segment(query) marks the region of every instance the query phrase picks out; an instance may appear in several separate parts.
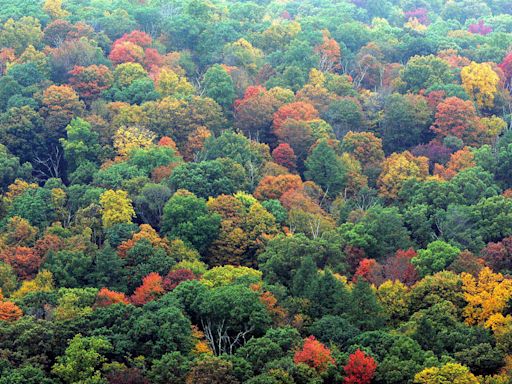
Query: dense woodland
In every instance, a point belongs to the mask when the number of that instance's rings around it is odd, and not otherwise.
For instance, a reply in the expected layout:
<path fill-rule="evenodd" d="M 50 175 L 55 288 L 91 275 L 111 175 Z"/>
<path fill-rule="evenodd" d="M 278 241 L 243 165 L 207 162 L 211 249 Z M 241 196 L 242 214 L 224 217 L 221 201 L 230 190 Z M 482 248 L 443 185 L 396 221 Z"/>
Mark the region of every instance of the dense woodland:
<path fill-rule="evenodd" d="M 512 377 L 512 0 L 0 0 L 0 384 L 442 384 L 511 384 Z"/>

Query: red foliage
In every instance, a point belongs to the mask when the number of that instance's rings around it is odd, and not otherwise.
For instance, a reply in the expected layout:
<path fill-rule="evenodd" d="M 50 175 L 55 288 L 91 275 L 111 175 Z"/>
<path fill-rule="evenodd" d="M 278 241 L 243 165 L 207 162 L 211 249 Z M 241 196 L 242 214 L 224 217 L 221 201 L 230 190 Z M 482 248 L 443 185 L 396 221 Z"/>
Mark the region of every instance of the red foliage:
<path fill-rule="evenodd" d="M 146 48 L 144 52 L 144 60 L 143 64 L 146 69 L 152 71 L 156 68 L 161 66 L 164 60 L 164 58 L 156 49 L 152 48 Z"/>
<path fill-rule="evenodd" d="M 163 281 L 163 286 L 166 291 L 171 291 L 179 285 L 183 281 L 193 280 L 197 279 L 196 275 L 192 271 L 188 269 L 176 269 L 178 270 L 170 271 Z"/>
<path fill-rule="evenodd" d="M 80 97 L 86 100 L 90 100 L 98 98 L 104 90 L 108 89 L 112 84 L 113 80 L 113 76 L 109 68 L 103 65 L 92 65 L 87 67 L 79 66 L 75 66 L 69 73 L 71 76 L 69 82 L 72 87 L 78 93 Z"/>
<path fill-rule="evenodd" d="M 484 20 L 480 19 L 477 24 L 470 24 L 468 28 L 468 31 L 475 34 L 486 35 L 492 32 L 493 30 L 494 29 L 490 26 L 486 26 L 483 21 Z"/>
<path fill-rule="evenodd" d="M 106 375 L 107 380 L 109 384 L 148 384 L 150 383 L 148 379 L 146 379 L 138 368 L 126 368 L 122 370 L 117 370 Z"/>
<path fill-rule="evenodd" d="M 7 301 L 4 301 L 0 302 L 0 321 L 14 321 L 19 319 L 23 314 L 22 310 L 15 304 L 13 302 Z"/>
<path fill-rule="evenodd" d="M 375 374 L 377 364 L 373 358 L 367 355 L 363 352 L 361 350 L 357 349 L 354 353 L 350 355 L 347 364 L 343 368 L 345 373 L 344 384 L 369 384 L 372 380 Z"/>
<path fill-rule="evenodd" d="M 102 288 L 98 293 L 95 305 L 98 307 L 104 307 L 119 303 L 129 304 L 129 301 L 125 294 L 123 293 L 112 291 L 106 288 Z"/>
<path fill-rule="evenodd" d="M 109 55 L 109 58 L 113 63 L 118 64 L 122 63 L 133 62 L 142 64 L 144 61 L 144 50 L 140 46 L 128 41 L 120 43 L 115 42 Z"/>
<path fill-rule="evenodd" d="M 349 267 L 349 271 L 347 271 L 351 274 L 354 274 L 358 267 L 361 261 L 366 258 L 366 254 L 364 250 L 361 248 L 356 247 L 351 245 L 347 245 L 344 249 L 344 252 L 346 256 L 346 261 Z"/>
<path fill-rule="evenodd" d="M 498 272 L 502 270 L 512 270 L 512 236 L 504 238 L 501 242 L 492 242 L 488 243 L 486 247 L 481 251 L 481 257 L 484 259 L 485 263 L 495 271 Z"/>
<path fill-rule="evenodd" d="M 159 141 L 158 144 L 159 146 L 168 147 L 169 147 L 177 151 L 177 147 L 175 141 L 171 138 L 167 136 L 163 136 Z"/>
<path fill-rule="evenodd" d="M 132 31 L 132 32 L 125 34 L 120 38 L 115 41 L 113 45 L 115 45 L 119 43 L 128 42 L 132 43 L 144 48 L 150 47 L 152 44 L 152 40 L 151 36 L 144 32 L 137 30 Z"/>
<path fill-rule="evenodd" d="M 43 259 L 49 251 L 59 252 L 57 251 L 64 249 L 64 243 L 62 239 L 56 235 L 52 234 L 47 234 L 39 240 L 37 240 L 33 248 L 36 253 Z"/>
<path fill-rule="evenodd" d="M 383 269 L 382 265 L 378 263 L 375 259 L 362 259 L 353 277 L 353 281 L 356 282 L 359 277 L 372 284 L 379 285 L 383 283 L 385 279 L 384 278 Z"/>
<path fill-rule="evenodd" d="M 424 8 L 419 8 L 409 11 L 405 11 L 404 16 L 409 20 L 416 18 L 421 24 L 425 25 L 429 25 L 430 21 L 428 17 L 428 9 Z"/>
<path fill-rule="evenodd" d="M 512 79 L 512 52 L 511 52 L 506 55 L 501 64 L 499 64 L 499 67 L 503 72 L 507 80 L 507 83 L 511 84 L 510 83 Z"/>
<path fill-rule="evenodd" d="M 42 258 L 33 249 L 26 247 L 17 247 L 13 248 L 8 248 L 0 254 L 0 259 L 11 265 L 17 274 L 22 279 L 26 279 L 33 278 L 36 274 L 42 262 Z"/>
<path fill-rule="evenodd" d="M 309 336 L 305 341 L 303 346 L 301 350 L 297 351 L 294 356 L 294 363 L 297 364 L 303 363 L 315 369 L 320 372 L 324 371 L 331 365 L 335 365 L 335 360 L 331 355 L 331 351 L 321 343 L 316 340 L 314 336 Z"/>
<path fill-rule="evenodd" d="M 415 147 L 411 150 L 412 154 L 417 157 L 421 156 L 428 157 L 429 161 L 430 170 L 432 171 L 435 163 L 441 164 L 445 164 L 449 159 L 452 152 L 448 147 L 435 141 L 432 141 L 426 144 L 422 144 Z"/>
<path fill-rule="evenodd" d="M 410 260 L 418 254 L 411 248 L 407 250 L 398 250 L 394 256 L 389 258 L 384 265 L 384 274 L 386 279 L 394 281 L 394 280 L 398 280 L 405 284 L 410 286 L 419 280 L 419 276 L 414 266 Z"/>
<path fill-rule="evenodd" d="M 281 165 L 287 168 L 291 171 L 294 171 L 296 168 L 296 162 L 297 158 L 293 150 L 288 143 L 280 143 L 272 152 L 272 156 L 274 160 L 277 164 Z"/>
<path fill-rule="evenodd" d="M 278 137 L 279 136 L 279 132 L 282 126 L 286 120 L 290 119 L 302 121 L 310 121 L 319 118 L 318 111 L 311 104 L 304 102 L 295 102 L 293 103 L 286 104 L 279 108 L 275 114 L 273 120 L 274 131 Z"/>
<path fill-rule="evenodd" d="M 157 273 L 153 272 L 144 277 L 142 285 L 137 288 L 131 298 L 132 303 L 136 305 L 142 305 L 148 302 L 156 299 L 160 296 L 165 293 L 163 285 L 162 277 Z"/>

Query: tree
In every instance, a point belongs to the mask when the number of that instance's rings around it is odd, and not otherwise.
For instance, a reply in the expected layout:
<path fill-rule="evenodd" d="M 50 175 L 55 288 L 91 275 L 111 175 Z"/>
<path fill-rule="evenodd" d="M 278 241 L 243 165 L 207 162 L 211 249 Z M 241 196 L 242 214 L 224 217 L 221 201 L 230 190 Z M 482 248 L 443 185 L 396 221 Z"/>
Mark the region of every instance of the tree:
<path fill-rule="evenodd" d="M 331 102 L 325 112 L 322 116 L 333 128 L 334 133 L 337 139 L 341 140 L 350 130 L 359 131 L 364 127 L 362 106 L 357 99 L 353 97 L 343 97 Z"/>
<path fill-rule="evenodd" d="M 302 188 L 302 182 L 300 176 L 296 175 L 286 174 L 285 175 L 271 176 L 266 176 L 262 178 L 255 191 L 254 194 L 255 197 L 261 200 L 274 199 L 279 199 L 288 191 L 294 190 L 298 190 Z"/>
<path fill-rule="evenodd" d="M 18 246 L 5 249 L 4 251 L 0 252 L 0 259 L 12 266 L 17 275 L 22 279 L 30 278 L 35 276 L 42 262 L 42 258 L 31 248 Z"/>
<path fill-rule="evenodd" d="M 142 285 L 137 288 L 134 293 L 131 297 L 132 302 L 137 305 L 142 305 L 148 302 L 156 299 L 160 296 L 165 292 L 163 286 L 163 280 L 161 276 L 157 273 L 151 273 L 144 277 Z"/>
<path fill-rule="evenodd" d="M 322 33 L 323 42 L 315 47 L 315 52 L 320 56 L 319 63 L 319 69 L 323 72 L 329 72 L 340 68 L 341 66 L 340 62 L 341 58 L 341 50 L 339 45 L 334 39 L 330 38 L 329 34 L 327 30 L 323 30 Z"/>
<path fill-rule="evenodd" d="M 22 317 L 23 313 L 21 309 L 14 303 L 10 301 L 0 301 L 0 321 L 10 322 L 15 321 Z"/>
<path fill-rule="evenodd" d="M 112 86 L 114 79 L 113 75 L 109 68 L 104 65 L 91 65 L 86 67 L 82 66 L 76 66 L 69 72 L 70 76 L 69 83 L 82 99 L 89 103 L 97 98 L 101 97 L 102 93 Z"/>
<path fill-rule="evenodd" d="M 236 96 L 235 90 L 232 78 L 223 66 L 217 64 L 210 67 L 205 73 L 203 83 L 206 95 L 216 101 L 225 110 L 229 110 L 232 106 Z"/>
<path fill-rule="evenodd" d="M 18 157 L 12 155 L 4 145 L 0 144 L 0 174 L 2 175 L 0 178 L 0 191 L 5 191 L 9 185 L 13 183 L 17 179 L 30 179 L 31 174 L 32 170 L 32 165 L 28 162 L 21 164 Z"/>
<path fill-rule="evenodd" d="M 121 190 L 107 190 L 100 197 L 100 203 L 102 207 L 102 220 L 104 227 L 110 227 L 115 224 L 124 223 L 130 223 L 135 215 L 131 200 L 128 197 L 128 192 Z"/>
<path fill-rule="evenodd" d="M 328 369 L 330 365 L 335 365 L 335 360 L 331 355 L 331 351 L 321 343 L 313 336 L 309 336 L 304 342 L 302 349 L 296 352 L 294 356 L 294 363 L 299 364 L 303 363 L 313 368 L 319 372 L 322 372 Z"/>
<path fill-rule="evenodd" d="M 272 152 L 272 157 L 276 163 L 285 167 L 291 172 L 295 171 L 296 167 L 297 158 L 293 150 L 288 143 L 280 143 Z"/>
<path fill-rule="evenodd" d="M 488 326 L 492 324 L 487 323 L 493 315 L 504 312 L 505 307 L 512 296 L 511 290 L 512 282 L 499 273 L 493 273 L 487 266 L 480 271 L 477 278 L 467 273 L 461 274 L 463 285 L 464 297 L 468 304 L 464 310 L 464 317 L 469 325 L 478 324 Z"/>
<path fill-rule="evenodd" d="M 176 189 L 185 189 L 193 193 L 199 197 L 206 198 L 211 196 L 215 197 L 221 194 L 232 194 L 238 191 L 244 191 L 247 187 L 247 175 L 245 170 L 242 166 L 231 159 L 225 158 L 218 158 L 220 159 L 211 160 L 195 163 L 185 163 L 175 168 L 169 180 L 170 185 Z"/>
<path fill-rule="evenodd" d="M 346 317 L 357 327 L 362 331 L 369 331 L 378 329 L 382 327 L 386 320 L 386 315 L 382 306 L 378 301 L 375 293 L 369 284 L 360 277 L 354 285 L 350 294 L 349 303 L 349 309 Z"/>
<path fill-rule="evenodd" d="M 471 101 L 465 101 L 456 97 L 449 97 L 437 105 L 437 110 L 435 116 L 435 121 L 431 129 L 436 133 L 439 140 L 443 140 L 448 137 L 456 137 L 462 140 L 469 145 L 475 143 L 477 139 L 477 133 L 476 129 L 477 119 L 476 109 Z"/>
<path fill-rule="evenodd" d="M 102 364 L 107 361 L 103 353 L 109 352 L 112 348 L 111 343 L 104 338 L 100 337 L 84 337 L 80 334 L 76 334 L 70 341 L 64 355 L 57 358 L 57 362 L 52 368 L 52 372 L 68 384 L 100 384 L 105 383 L 100 370 Z"/>
<path fill-rule="evenodd" d="M 72 120 L 66 128 L 67 135 L 67 139 L 60 139 L 60 142 L 64 150 L 69 172 L 75 171 L 78 167 L 86 162 L 97 162 L 100 146 L 98 140 L 98 134 L 92 130 L 91 124 L 81 118 L 77 118 Z"/>
<path fill-rule="evenodd" d="M 134 126 L 126 127 L 122 126 L 117 130 L 113 138 L 113 144 L 118 154 L 122 157 L 127 157 L 131 151 L 138 149 L 147 149 L 153 146 L 156 135 L 148 129 Z"/>
<path fill-rule="evenodd" d="M 125 294 L 123 293 L 112 291 L 107 288 L 103 288 L 99 290 L 96 300 L 95 306 L 100 307 L 105 307 L 111 305 L 120 303 L 125 304 L 129 304 L 129 301 Z"/>
<path fill-rule="evenodd" d="M 343 368 L 345 375 L 343 383 L 346 384 L 370 384 L 375 375 L 375 372 L 377 368 L 377 364 L 373 358 L 369 356 L 359 349 L 358 349 L 349 356 L 347 364 Z"/>
<path fill-rule="evenodd" d="M 424 277 L 429 274 L 432 274 L 441 271 L 447 267 L 460 253 L 459 249 L 441 240 L 437 240 L 427 245 L 429 246 L 425 249 L 418 250 L 418 254 L 411 259 L 411 263 L 415 266 L 421 276 Z"/>
<path fill-rule="evenodd" d="M 428 159 L 424 157 L 415 157 L 408 151 L 400 153 L 394 153 L 387 158 L 385 160 L 382 166 L 382 171 L 377 181 L 379 188 L 381 194 L 385 197 L 392 199 L 396 198 L 405 181 L 412 179 L 421 180 L 426 179 L 429 173 L 428 168 Z"/>
<path fill-rule="evenodd" d="M 166 68 L 162 68 L 158 74 L 158 78 L 156 84 L 156 89 L 161 95 L 166 96 L 171 96 L 179 98 L 189 96 L 195 93 L 195 88 L 187 80 L 184 76 L 180 76 L 172 70 Z M 206 96 L 211 97 L 210 94 Z"/>
<path fill-rule="evenodd" d="M 29 46 L 38 46 L 42 38 L 43 34 L 41 28 L 41 24 L 39 20 L 30 16 L 22 16 L 19 20 L 15 20 L 12 18 L 8 19 L 3 25 L 3 27 L 0 32 L 0 45 L 3 47 L 13 48 L 18 56 L 20 54 Z"/>
<path fill-rule="evenodd" d="M 233 364 L 220 357 L 212 356 L 207 355 L 201 359 L 196 360 L 191 367 L 189 372 L 186 377 L 185 382 L 187 384 L 239 384 L 239 382 L 233 374 Z"/>
<path fill-rule="evenodd" d="M 477 104 L 481 108 L 487 107 L 492 108 L 494 105 L 494 100 L 498 84 L 500 80 L 498 76 L 489 63 L 477 63 L 473 62 L 461 70 L 462 85 L 467 93 Z"/>
<path fill-rule="evenodd" d="M 199 252 L 204 252 L 210 244 L 218 235 L 221 219 L 220 215 L 213 213 L 209 213 L 205 201 L 192 193 L 185 190 L 178 190 L 169 200 L 165 205 L 163 210 L 162 225 L 162 232 L 173 239 L 179 238 L 195 247 Z"/>
<path fill-rule="evenodd" d="M 65 137 L 64 130 L 74 117 L 78 117 L 82 114 L 84 107 L 83 102 L 79 100 L 79 96 L 70 86 L 66 85 L 56 86 L 58 85 L 52 85 L 43 92 L 43 108 L 41 113 L 45 118 L 45 125 L 51 134 L 51 137 L 61 138 Z"/>
<path fill-rule="evenodd" d="M 427 103 L 426 98 L 420 95 L 409 94 L 405 95 L 394 93 L 386 99 L 384 106 L 384 115 L 379 129 L 380 137 L 382 137 L 384 150 L 388 153 L 402 151 L 428 140 L 430 135 L 429 128 L 431 124 L 431 110 Z"/>
<path fill-rule="evenodd" d="M 321 187 L 325 192 L 331 196 L 335 196 L 342 191 L 343 187 L 346 185 L 347 177 L 345 166 L 341 158 L 337 156 L 333 148 L 329 145 L 327 141 L 320 141 L 311 152 L 305 163 L 306 168 L 305 177 L 310 180 L 312 180 Z"/>
<path fill-rule="evenodd" d="M 400 73 L 401 79 L 405 82 L 407 91 L 419 92 L 422 89 L 426 89 L 434 85 L 443 85 L 449 83 L 452 79 L 452 75 L 448 63 L 440 58 L 433 55 L 426 56 L 414 56 L 410 58 L 406 65 Z"/>
<path fill-rule="evenodd" d="M 289 119 L 294 120 L 305 121 L 309 121 L 314 120 L 318 118 L 318 111 L 310 104 L 303 102 L 296 102 L 294 103 L 285 104 L 278 109 L 274 114 L 273 123 L 274 133 L 279 137 L 281 136 L 280 132 L 284 123 Z"/>
<path fill-rule="evenodd" d="M 468 368 L 456 363 L 447 363 L 440 367 L 436 367 L 426 368 L 422 371 L 416 374 L 414 378 L 414 384 L 427 384 L 448 382 L 452 383 L 469 384 L 478 384 L 479 380 L 472 374 Z"/>

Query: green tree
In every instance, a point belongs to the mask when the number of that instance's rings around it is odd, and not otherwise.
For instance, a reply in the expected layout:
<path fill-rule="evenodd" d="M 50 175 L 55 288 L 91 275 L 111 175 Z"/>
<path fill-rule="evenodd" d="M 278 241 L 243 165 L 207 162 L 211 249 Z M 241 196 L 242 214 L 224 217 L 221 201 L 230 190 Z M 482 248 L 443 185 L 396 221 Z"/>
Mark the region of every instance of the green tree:
<path fill-rule="evenodd" d="M 333 148 L 325 141 L 320 141 L 315 147 L 305 162 L 306 170 L 304 174 L 307 179 L 312 180 L 321 187 L 325 192 L 331 196 L 335 196 L 341 192 L 346 183 L 346 179 L 347 177 L 344 163 L 339 156 L 337 156 Z"/>
<path fill-rule="evenodd" d="M 169 200 L 165 205 L 163 210 L 162 225 L 162 232 L 171 238 L 178 238 L 192 245 L 200 252 L 204 252 L 210 244 L 217 236 L 219 231 L 221 219 L 220 215 L 208 212 L 206 202 L 192 193 L 185 190 L 178 190 Z"/>
<path fill-rule="evenodd" d="M 460 253 L 459 249 L 441 240 L 437 240 L 429 244 L 426 249 L 419 250 L 417 256 L 411 259 L 412 264 L 414 265 L 422 277 L 441 271 L 447 267 Z"/>
<path fill-rule="evenodd" d="M 77 334 L 69 343 L 69 345 L 64 355 L 57 358 L 57 362 L 52 368 L 52 372 L 66 383 L 71 384 L 105 384 L 106 380 L 102 376 L 100 369 L 102 364 L 107 361 L 103 354 L 109 352 L 112 348 L 112 344 L 102 337 L 87 337 Z"/>
<path fill-rule="evenodd" d="M 207 70 L 204 76 L 203 84 L 205 91 L 205 95 L 216 101 L 225 110 L 229 110 L 233 103 L 236 95 L 232 78 L 222 66 L 215 64 Z"/>
<path fill-rule="evenodd" d="M 68 166 L 68 172 L 72 172 L 87 161 L 94 163 L 98 162 L 98 156 L 100 153 L 100 147 L 97 132 L 92 131 L 90 123 L 80 118 L 74 118 L 66 128 L 67 135 L 67 139 L 60 139 L 60 142 L 64 150 L 66 159 Z"/>

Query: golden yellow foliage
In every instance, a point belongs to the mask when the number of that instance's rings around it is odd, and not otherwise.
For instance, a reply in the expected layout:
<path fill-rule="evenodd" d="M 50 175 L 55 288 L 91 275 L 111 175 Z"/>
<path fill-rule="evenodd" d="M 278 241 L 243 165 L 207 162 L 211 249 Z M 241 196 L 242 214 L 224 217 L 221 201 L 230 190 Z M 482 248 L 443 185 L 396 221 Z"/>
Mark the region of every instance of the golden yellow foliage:
<path fill-rule="evenodd" d="M 464 310 L 464 315 L 466 323 L 470 325 L 478 324 L 488 326 L 494 326 L 495 317 L 492 322 L 487 322 L 495 315 L 502 312 L 505 308 L 508 301 L 512 296 L 512 280 L 506 278 L 500 273 L 493 273 L 491 269 L 487 267 L 482 269 L 477 279 L 468 273 L 462 273 L 463 290 L 465 299 L 468 303 Z"/>
<path fill-rule="evenodd" d="M 146 129 L 133 126 L 127 127 L 122 126 L 118 129 L 114 136 L 114 146 L 118 154 L 122 157 L 127 156 L 133 149 L 147 148 L 152 146 L 156 136 L 154 133 Z"/>
<path fill-rule="evenodd" d="M 130 223 L 135 214 L 132 204 L 132 202 L 129 198 L 127 192 L 122 190 L 106 190 L 100 197 L 100 203 L 102 207 L 102 219 L 104 227 L 109 227 L 115 224 L 122 223 Z"/>
<path fill-rule="evenodd" d="M 492 108 L 494 105 L 494 98 L 497 91 L 497 87 L 500 80 L 497 74 L 496 74 L 489 63 L 477 63 L 473 62 L 461 70 L 462 85 L 466 92 L 477 104 L 480 108 L 484 107 L 488 107 Z"/>

